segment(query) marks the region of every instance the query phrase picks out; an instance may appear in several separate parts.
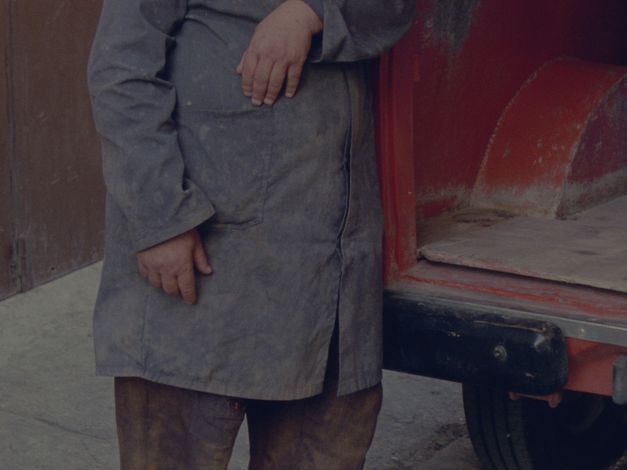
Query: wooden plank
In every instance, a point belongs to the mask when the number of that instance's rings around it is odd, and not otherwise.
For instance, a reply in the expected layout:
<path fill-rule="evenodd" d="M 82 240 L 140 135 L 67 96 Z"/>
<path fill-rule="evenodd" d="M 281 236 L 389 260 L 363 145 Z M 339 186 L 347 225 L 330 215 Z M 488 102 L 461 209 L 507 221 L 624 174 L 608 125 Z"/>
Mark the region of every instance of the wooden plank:
<path fill-rule="evenodd" d="M 537 278 L 612 290 L 627 293 L 627 196 L 584 212 L 569 220 L 550 220 L 534 218 L 517 218 L 425 246 L 421 250 L 422 255 L 431 261 L 527 276 Z"/>
<path fill-rule="evenodd" d="M 10 165 L 12 152 L 12 134 L 9 116 L 11 111 L 9 96 L 10 82 L 10 72 L 8 68 L 9 38 L 9 28 L 7 2 L 1 2 L 0 7 L 0 71 L 1 75 L 0 82 L 0 299 L 15 293 L 19 289 L 13 266 L 13 250 L 14 218 L 12 201 Z"/>
<path fill-rule="evenodd" d="M 103 188 L 98 143 L 92 122 L 86 85 L 86 67 L 89 49 L 100 11 L 100 0 L 10 0 L 13 37 L 14 102 L 16 128 L 15 143 L 15 190 L 18 195 L 17 235 L 24 241 L 26 262 L 21 268 L 24 290 L 99 259 L 102 251 L 103 213 Z"/>

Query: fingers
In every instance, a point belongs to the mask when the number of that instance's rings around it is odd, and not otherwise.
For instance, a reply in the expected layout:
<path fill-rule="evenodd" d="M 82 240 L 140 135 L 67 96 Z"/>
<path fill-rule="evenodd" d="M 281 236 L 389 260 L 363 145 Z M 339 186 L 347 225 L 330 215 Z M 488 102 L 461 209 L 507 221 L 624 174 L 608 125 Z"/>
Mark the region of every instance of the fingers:
<path fill-rule="evenodd" d="M 138 259 L 138 269 L 142 277 L 147 278 L 148 276 L 148 270 L 144 264 Z"/>
<path fill-rule="evenodd" d="M 236 72 L 241 75 L 243 72 L 243 66 L 247 51 L 245 51 L 242 55 L 241 59 L 236 69 Z"/>
<path fill-rule="evenodd" d="M 175 276 L 162 276 L 161 281 L 162 279 L 162 288 L 167 294 L 175 296 L 179 294 L 177 279 Z"/>
<path fill-rule="evenodd" d="M 158 272 L 152 271 L 151 270 L 148 274 L 148 278 L 151 285 L 156 288 L 159 289 L 162 287 L 161 276 Z"/>
<path fill-rule="evenodd" d="M 272 105 L 275 103 L 286 80 L 285 96 L 291 98 L 295 95 L 299 85 L 303 69 L 303 63 L 293 64 L 289 66 L 282 63 L 276 62 L 273 64 L 265 60 L 248 60 L 246 53 L 237 71 L 242 74 L 242 88 L 245 96 L 252 98 L 252 104 L 259 107 L 261 104 Z"/>
<path fill-rule="evenodd" d="M 192 305 L 196 302 L 196 298 L 195 277 L 193 269 L 189 269 L 177 277 L 178 285 L 178 289 L 185 303 Z"/>
<path fill-rule="evenodd" d="M 169 295 L 182 297 L 185 302 L 193 305 L 197 299 L 195 273 L 195 269 L 204 274 L 212 274 L 212 269 L 208 261 L 201 237 L 196 230 L 191 230 L 185 233 L 142 251 L 138 252 L 137 256 L 138 268 L 141 275 L 146 278 L 154 288 L 161 289 Z"/>
<path fill-rule="evenodd" d="M 291 98 L 295 95 L 300 82 L 301 76 L 302 76 L 303 64 L 299 63 L 300 64 L 293 64 L 289 69 L 287 73 L 287 81 L 285 93 L 285 97 Z"/>
<path fill-rule="evenodd" d="M 302 74 L 304 62 L 291 63 L 279 60 L 275 61 L 269 58 L 265 58 L 248 50 L 244 53 L 236 70 L 242 77 L 242 88 L 244 95 L 251 98 L 253 105 L 258 106 L 262 104 L 273 105 L 276 101 L 286 81 L 285 96 L 291 98 L 296 94 Z"/>
<path fill-rule="evenodd" d="M 299 85 L 303 69 L 303 63 L 294 64 L 290 66 L 279 62 L 272 63 L 266 60 L 248 60 L 246 53 L 237 69 L 242 75 L 242 88 L 245 96 L 252 98 L 252 105 L 259 106 L 262 104 L 273 105 L 276 101 L 287 78 L 287 83 L 285 92 L 285 96 L 291 98 L 295 95 Z"/>
<path fill-rule="evenodd" d="M 264 104 L 269 105 L 273 105 L 277 98 L 285 81 L 286 72 L 287 68 L 283 64 L 275 63 L 269 78 L 266 93 L 264 100 Z"/>
<path fill-rule="evenodd" d="M 156 272 L 149 272 L 147 276 L 152 286 L 158 289 L 161 289 L 168 294 L 174 296 L 180 295 L 187 304 L 194 304 L 196 301 L 195 277 L 193 267 L 191 267 L 177 276 L 169 274 L 169 275 L 164 274 L 162 275 Z M 205 258 L 206 267 L 209 271 L 207 274 L 211 273 L 211 269 Z"/>
<path fill-rule="evenodd" d="M 194 247 L 193 256 L 193 262 L 196 269 L 203 274 L 208 275 L 212 273 L 213 271 L 208 261 L 207 256 L 202 244 L 199 240 Z"/>
<path fill-rule="evenodd" d="M 266 94 L 271 73 L 273 68 L 273 64 L 266 60 L 258 61 L 254 74 L 252 98 L 252 105 L 258 106 L 262 104 Z"/>
<path fill-rule="evenodd" d="M 142 276 L 147 278 L 152 286 L 157 289 L 161 289 L 166 293 L 173 296 L 181 296 L 186 303 L 191 304 L 195 304 L 196 298 L 194 264 L 199 265 L 199 270 L 205 274 L 210 274 L 212 270 L 207 260 L 201 244 L 199 250 L 195 248 L 194 255 L 194 261 L 190 259 L 188 267 L 179 274 L 167 273 L 161 273 L 155 270 L 149 270 L 143 263 L 139 262 L 138 265 Z"/>
<path fill-rule="evenodd" d="M 258 61 L 258 56 L 252 53 L 246 52 L 243 57 L 240 65 L 237 69 L 241 71 L 242 79 L 242 89 L 245 96 L 251 97 L 253 93 L 253 83 L 256 69 Z"/>

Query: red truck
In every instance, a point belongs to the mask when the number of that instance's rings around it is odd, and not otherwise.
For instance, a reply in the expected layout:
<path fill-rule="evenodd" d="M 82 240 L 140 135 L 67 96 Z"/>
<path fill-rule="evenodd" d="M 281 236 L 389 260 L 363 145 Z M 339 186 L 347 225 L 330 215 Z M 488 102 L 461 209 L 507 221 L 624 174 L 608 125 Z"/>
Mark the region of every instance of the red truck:
<path fill-rule="evenodd" d="M 385 368 L 454 381 L 463 383 L 464 408 L 472 444 L 485 468 L 497 470 L 594 470 L 613 464 L 627 449 L 627 121 L 627 3 L 623 0 L 419 0 L 415 28 L 380 62 L 378 108 L 381 187 L 386 218 L 385 258 L 386 288 L 384 321 Z"/>

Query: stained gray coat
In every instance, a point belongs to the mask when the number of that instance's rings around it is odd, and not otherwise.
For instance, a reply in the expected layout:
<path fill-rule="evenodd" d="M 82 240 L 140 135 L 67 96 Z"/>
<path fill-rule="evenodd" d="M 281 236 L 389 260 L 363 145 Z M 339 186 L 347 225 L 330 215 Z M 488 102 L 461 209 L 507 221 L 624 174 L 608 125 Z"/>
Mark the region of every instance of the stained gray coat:
<path fill-rule="evenodd" d="M 93 321 L 98 375 L 137 376 L 167 384 L 219 394 L 258 399 L 299 399 L 321 392 L 330 338 L 337 313 L 340 327 L 340 395 L 378 384 L 381 376 L 381 250 L 382 222 L 373 141 L 372 102 L 362 59 L 375 57 L 401 37 L 411 23 L 414 0 L 324 0 L 324 31 L 314 46 L 295 99 L 282 98 L 272 107 L 255 108 L 243 94 L 235 69 L 258 23 L 283 0 L 105 0 L 89 66 L 89 82 L 95 120 L 102 139 L 107 199 L 105 262 Z M 198 226 L 215 274 L 197 277 L 198 303 L 193 307 L 150 286 L 138 273 L 135 253 Z"/>

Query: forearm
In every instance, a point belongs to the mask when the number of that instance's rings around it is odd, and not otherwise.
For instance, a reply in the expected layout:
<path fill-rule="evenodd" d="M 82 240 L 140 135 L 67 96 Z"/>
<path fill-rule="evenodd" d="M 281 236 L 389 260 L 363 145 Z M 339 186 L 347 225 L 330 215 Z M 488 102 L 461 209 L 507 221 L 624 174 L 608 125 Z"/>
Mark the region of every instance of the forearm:
<path fill-rule="evenodd" d="M 109 192 L 126 217 L 135 248 L 140 250 L 187 231 L 213 215 L 213 207 L 202 192 L 189 180 L 185 178 L 185 170 L 176 127 L 171 116 L 176 102 L 176 91 L 173 84 L 161 78 L 166 63 L 167 51 L 172 42 L 171 32 L 186 13 L 186 1 L 168 0 L 105 0 L 102 14 L 89 62 L 88 78 L 94 118 L 103 143 L 103 164 L 105 181 Z"/>

